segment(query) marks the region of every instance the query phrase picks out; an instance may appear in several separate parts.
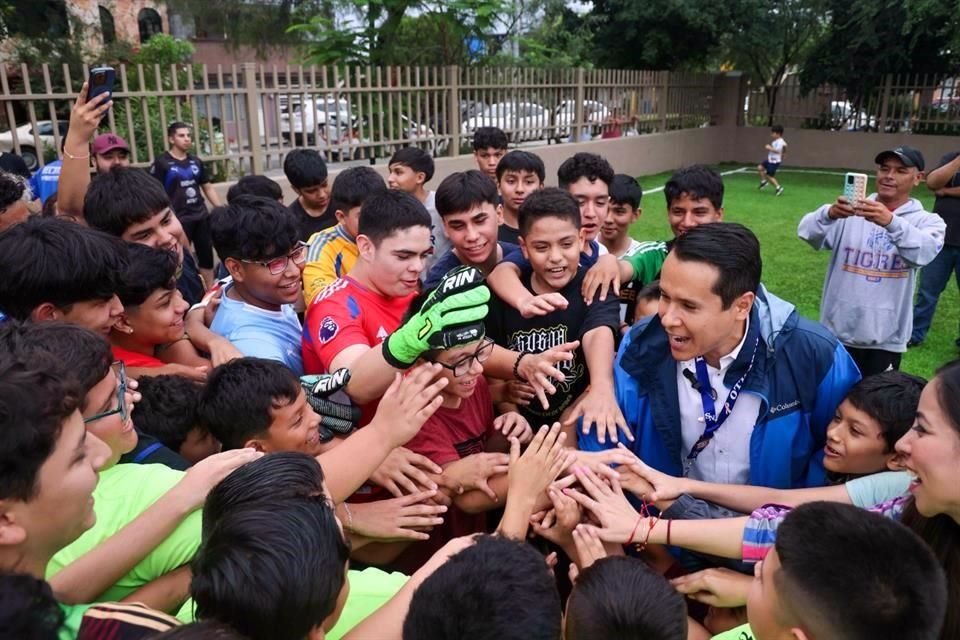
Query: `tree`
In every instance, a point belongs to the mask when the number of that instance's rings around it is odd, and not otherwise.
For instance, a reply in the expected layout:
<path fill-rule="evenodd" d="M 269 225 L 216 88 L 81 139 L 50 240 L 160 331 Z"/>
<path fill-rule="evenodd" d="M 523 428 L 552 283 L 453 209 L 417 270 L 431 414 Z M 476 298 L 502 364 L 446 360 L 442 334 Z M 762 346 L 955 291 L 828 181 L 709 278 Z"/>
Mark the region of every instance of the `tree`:
<path fill-rule="evenodd" d="M 345 0 L 340 8 L 355 11 L 360 18 L 359 23 L 349 28 L 337 28 L 336 21 L 328 16 L 314 16 L 308 21 L 289 26 L 288 31 L 300 34 L 304 42 L 304 62 L 316 64 L 349 64 L 398 65 L 415 64 L 415 60 L 437 64 L 452 64 L 466 61 L 468 38 L 488 38 L 491 28 L 506 11 L 506 0 L 448 0 L 444 2 L 429 2 L 421 0 Z M 432 51 L 434 56 L 427 56 L 424 51 Z M 441 38 L 439 45 L 434 38 Z"/>
<path fill-rule="evenodd" d="M 272 48 L 301 44 L 303 33 L 288 30 L 289 25 L 305 22 L 316 16 L 332 20 L 337 0 L 271 0 L 265 1 L 211 0 L 166 0 L 169 10 L 193 22 L 196 32 L 216 37 L 224 37 L 226 47 L 234 49 L 243 46 L 253 47 L 261 57 Z"/>
<path fill-rule="evenodd" d="M 613 68 L 662 69 L 702 69 L 715 60 L 723 35 L 730 31 L 730 13 L 725 2 L 715 2 L 707 0 L 646 0 L 642 2 L 631 0 L 595 0 L 592 14 L 598 23 L 593 37 L 594 56 L 597 66 Z"/>
<path fill-rule="evenodd" d="M 823 84 L 834 84 L 845 89 L 853 110 L 859 110 L 869 96 L 879 91 L 887 74 L 923 73 L 928 74 L 955 72 L 960 61 L 960 18 L 953 3 L 925 0 L 901 3 L 884 0 L 829 0 L 830 19 L 825 36 L 813 49 L 801 66 L 800 77 L 802 89 L 810 91 Z"/>
<path fill-rule="evenodd" d="M 819 41 L 825 31 L 828 18 L 829 0 L 740 0 L 729 4 L 731 28 L 723 38 L 725 55 L 735 68 L 749 72 L 757 83 L 762 86 L 767 99 L 768 113 L 768 126 L 773 123 L 779 89 L 788 72 L 802 62 Z"/>

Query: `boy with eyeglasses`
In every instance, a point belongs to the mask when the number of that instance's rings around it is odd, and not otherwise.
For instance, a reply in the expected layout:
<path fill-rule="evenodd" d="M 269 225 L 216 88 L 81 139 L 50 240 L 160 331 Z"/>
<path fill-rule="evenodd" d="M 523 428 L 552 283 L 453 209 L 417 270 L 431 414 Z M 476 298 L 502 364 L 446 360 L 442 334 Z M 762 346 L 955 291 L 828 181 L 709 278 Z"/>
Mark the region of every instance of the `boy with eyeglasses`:
<path fill-rule="evenodd" d="M 274 200 L 252 196 L 241 196 L 226 206 L 214 210 L 210 221 L 214 246 L 233 280 L 223 290 L 222 299 L 211 326 L 213 332 L 225 337 L 246 356 L 259 357 L 282 362 L 297 375 L 303 375 L 303 363 L 301 355 L 301 325 L 294 308 L 301 295 L 301 278 L 307 254 L 307 245 L 299 240 L 299 228 L 295 216 L 286 208 Z"/>
<path fill-rule="evenodd" d="M 410 450 L 429 459 L 441 468 L 450 485 L 463 487 L 459 494 L 442 485 L 440 489 L 450 497 L 454 507 L 445 515 L 444 524 L 434 529 L 429 541 L 411 548 L 397 561 L 400 569 L 409 569 L 407 562 L 413 555 L 422 561 L 451 538 L 483 532 L 488 528 L 484 513 L 504 505 L 508 487 L 509 437 L 516 437 L 524 446 L 532 439 L 533 433 L 530 424 L 518 412 L 507 412 L 495 418 L 493 403 L 483 371 L 483 366 L 493 352 L 496 343 L 486 335 L 483 322 L 450 328 L 444 331 L 442 343 L 450 346 L 444 349 L 432 349 L 420 357 L 443 367 L 438 377 L 448 380 L 446 386 L 441 390 L 442 404 L 406 446 Z M 429 291 L 419 295 L 410 305 L 409 315 L 417 311 L 429 295 Z"/>

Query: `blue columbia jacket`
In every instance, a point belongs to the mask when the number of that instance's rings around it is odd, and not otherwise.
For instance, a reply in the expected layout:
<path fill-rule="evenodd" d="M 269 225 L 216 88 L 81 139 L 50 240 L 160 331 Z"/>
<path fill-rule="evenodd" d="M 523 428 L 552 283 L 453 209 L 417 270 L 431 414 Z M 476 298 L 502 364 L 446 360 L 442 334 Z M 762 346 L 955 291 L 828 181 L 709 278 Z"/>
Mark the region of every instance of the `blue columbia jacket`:
<path fill-rule="evenodd" d="M 858 368 L 841 343 L 820 324 L 800 317 L 793 305 L 770 294 L 761 286 L 754 304 L 745 345 L 752 345 L 759 331 L 759 353 L 742 391 L 760 396 L 761 408 L 750 442 L 749 484 L 783 489 L 823 485 L 827 481 L 822 462 L 827 427 L 850 387 L 861 378 Z M 656 315 L 638 322 L 622 341 L 614 365 L 615 392 L 621 410 L 636 439 L 633 443 L 623 440 L 646 464 L 674 476 L 682 475 L 686 454 L 682 441 L 676 377 L 676 362 L 670 354 L 667 336 Z M 744 348 L 726 374 L 725 381 L 731 387 L 749 366 L 750 348 Z M 611 443 L 599 444 L 594 429 L 585 435 L 578 429 L 579 448 L 590 452 L 611 448 Z"/>

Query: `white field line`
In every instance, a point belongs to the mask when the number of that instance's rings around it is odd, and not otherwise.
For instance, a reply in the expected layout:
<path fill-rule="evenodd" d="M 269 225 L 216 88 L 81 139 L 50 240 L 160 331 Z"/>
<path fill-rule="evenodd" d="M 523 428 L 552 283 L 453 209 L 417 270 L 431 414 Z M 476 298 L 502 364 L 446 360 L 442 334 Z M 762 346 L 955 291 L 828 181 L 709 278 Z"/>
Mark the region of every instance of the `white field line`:
<path fill-rule="evenodd" d="M 725 171 L 720 173 L 721 176 L 731 175 L 732 174 L 743 173 L 749 171 L 752 167 L 741 167 L 736 169 Z M 646 189 L 645 188 L 643 192 L 645 196 L 648 194 L 653 193 L 660 192 L 664 190 L 664 186 L 654 187 L 655 188 Z"/>

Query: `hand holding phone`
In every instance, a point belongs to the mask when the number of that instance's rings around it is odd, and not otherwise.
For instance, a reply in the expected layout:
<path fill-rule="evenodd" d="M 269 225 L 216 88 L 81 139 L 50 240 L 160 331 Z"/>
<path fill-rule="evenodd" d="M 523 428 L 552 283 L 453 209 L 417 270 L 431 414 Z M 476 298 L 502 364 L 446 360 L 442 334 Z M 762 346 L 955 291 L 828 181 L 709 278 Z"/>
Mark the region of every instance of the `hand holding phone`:
<path fill-rule="evenodd" d="M 111 100 L 115 82 L 115 70 L 111 67 L 98 67 L 90 70 L 88 81 L 87 103 L 102 94 L 107 94 L 106 102 Z"/>
<path fill-rule="evenodd" d="M 844 178 L 844 196 L 849 203 L 854 204 L 858 201 L 866 199 L 867 194 L 868 176 L 862 173 L 847 172 Z"/>

